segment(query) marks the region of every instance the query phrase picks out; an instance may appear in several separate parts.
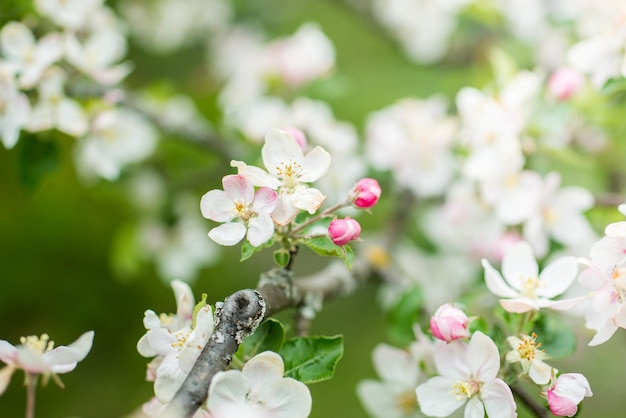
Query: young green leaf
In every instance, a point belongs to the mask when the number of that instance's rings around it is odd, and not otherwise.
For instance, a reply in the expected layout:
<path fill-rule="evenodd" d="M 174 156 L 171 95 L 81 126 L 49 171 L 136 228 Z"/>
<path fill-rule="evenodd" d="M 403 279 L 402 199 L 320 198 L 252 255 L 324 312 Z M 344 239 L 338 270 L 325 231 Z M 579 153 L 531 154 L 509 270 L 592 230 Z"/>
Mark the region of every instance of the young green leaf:
<path fill-rule="evenodd" d="M 290 377 L 305 383 L 313 383 L 329 379 L 333 377 L 335 368 L 343 353 L 343 336 L 338 335 L 331 337 L 318 336 L 306 337 L 297 337 L 286 340 L 279 353 L 283 359 L 285 364 L 285 376 Z"/>
<path fill-rule="evenodd" d="M 289 263 L 290 259 L 290 252 L 284 249 L 279 249 L 275 251 L 274 252 L 274 259 L 278 266 L 278 267 L 282 268 L 286 267 Z"/>
<path fill-rule="evenodd" d="M 354 251 L 347 245 L 341 247 L 334 244 L 329 236 L 325 236 L 304 240 L 301 242 L 318 254 L 324 256 L 338 257 L 343 259 L 348 269 L 351 269 L 354 259 Z"/>
<path fill-rule="evenodd" d="M 273 318 L 269 318 L 257 328 L 255 332 L 244 340 L 235 354 L 236 357 L 243 362 L 247 361 L 255 355 L 265 351 L 271 351 L 278 352 L 282 347 L 285 337 L 285 329 L 281 322 Z"/>

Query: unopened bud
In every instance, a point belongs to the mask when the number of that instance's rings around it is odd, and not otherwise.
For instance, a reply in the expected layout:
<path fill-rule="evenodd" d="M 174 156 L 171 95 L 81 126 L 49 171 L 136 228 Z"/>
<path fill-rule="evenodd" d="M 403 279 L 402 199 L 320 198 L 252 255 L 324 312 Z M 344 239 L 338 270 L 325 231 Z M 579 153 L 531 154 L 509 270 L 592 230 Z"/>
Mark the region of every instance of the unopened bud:
<path fill-rule="evenodd" d="M 342 219 L 336 219 L 331 222 L 328 229 L 328 233 L 334 244 L 341 246 L 345 245 L 349 242 L 358 239 L 361 231 L 360 224 L 355 220 L 349 217 Z"/>
<path fill-rule="evenodd" d="M 375 206 L 379 199 L 381 194 L 381 188 L 377 180 L 370 178 L 363 178 L 356 183 L 350 194 L 353 205 L 359 208 L 366 209 Z"/>
<path fill-rule="evenodd" d="M 432 335 L 441 340 L 448 342 L 463 338 L 467 338 L 470 334 L 468 330 L 469 320 L 463 311 L 448 303 L 446 303 L 438 308 L 434 315 L 430 318 L 430 327 Z"/>

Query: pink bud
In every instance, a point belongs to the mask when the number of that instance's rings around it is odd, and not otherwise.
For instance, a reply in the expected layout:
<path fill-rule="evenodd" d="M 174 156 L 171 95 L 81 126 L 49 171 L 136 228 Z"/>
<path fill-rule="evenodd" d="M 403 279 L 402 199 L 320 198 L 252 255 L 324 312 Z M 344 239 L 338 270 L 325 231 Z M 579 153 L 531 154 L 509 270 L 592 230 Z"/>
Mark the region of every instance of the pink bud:
<path fill-rule="evenodd" d="M 359 208 L 366 209 L 375 206 L 381 194 L 381 188 L 377 180 L 370 178 L 363 178 L 356 183 L 350 194 L 352 200 L 354 205 Z"/>
<path fill-rule="evenodd" d="M 439 307 L 430 320 L 430 328 L 433 336 L 443 341 L 450 342 L 462 338 L 467 338 L 470 334 L 468 330 L 469 320 L 465 313 L 459 309 L 448 303 Z"/>
<path fill-rule="evenodd" d="M 334 244 L 341 246 L 345 245 L 349 242 L 358 239 L 361 231 L 360 224 L 355 220 L 347 217 L 343 219 L 336 219 L 331 222 L 328 229 L 328 233 Z"/>
<path fill-rule="evenodd" d="M 549 78 L 547 87 L 549 94 L 558 100 L 565 101 L 572 97 L 575 93 L 579 91 L 584 81 L 582 76 L 577 72 L 569 68 L 561 68 L 553 73 Z"/>
<path fill-rule="evenodd" d="M 296 141 L 304 153 L 305 151 L 306 153 L 307 143 L 307 139 L 305 133 L 301 130 L 297 128 L 293 127 L 287 127 L 283 128 L 283 130 L 291 135 Z"/>
<path fill-rule="evenodd" d="M 584 397 L 590 397 L 592 394 L 588 381 L 582 374 L 576 373 L 570 373 L 559 376 L 551 386 L 546 395 L 550 409 L 552 414 L 558 416 L 565 416 L 572 417 L 578 412 L 578 404 L 582 401 Z"/>

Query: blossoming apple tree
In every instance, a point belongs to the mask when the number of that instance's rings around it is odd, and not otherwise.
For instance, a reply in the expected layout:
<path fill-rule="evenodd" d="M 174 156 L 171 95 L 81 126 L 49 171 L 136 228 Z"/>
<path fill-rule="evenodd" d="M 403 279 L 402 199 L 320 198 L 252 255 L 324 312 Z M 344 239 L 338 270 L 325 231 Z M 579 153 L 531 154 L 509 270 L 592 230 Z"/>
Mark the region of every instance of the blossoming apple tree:
<path fill-rule="evenodd" d="M 626 87 L 626 9 L 619 1 L 525 2 L 513 0 L 364 0 L 334 5 L 397 44 L 414 68 L 456 68 L 460 74 L 481 73 L 419 97 L 408 93 L 366 112 L 357 124 L 340 119 L 341 107 L 328 104 L 343 91 L 339 51 L 320 23 L 308 19 L 292 32 L 276 34 L 266 13 L 266 34 L 252 7 L 225 0 L 117 0 L 23 0 L 0 6 L 0 140 L 9 159 L 18 153 L 24 186 L 35 189 L 63 148 L 69 149 L 73 174 L 88 191 L 105 184 L 127 197 L 135 218 L 132 228 L 120 228 L 114 241 L 113 266 L 131 273 L 139 264 L 151 264 L 174 292 L 173 314 L 144 310 L 144 335 L 137 334 L 136 353 L 149 360 L 145 377 L 154 391 L 131 415 L 139 417 L 309 417 L 317 413 L 309 385 L 332 379 L 343 356 L 351 356 L 341 335 L 311 335 L 311 325 L 328 300 L 353 296 L 365 284 L 376 285 L 390 340 L 374 347 L 372 361 L 376 375 L 360 380 L 355 390 L 364 411 L 374 418 L 564 416 L 575 416 L 586 398 L 604 396 L 580 370 L 562 369 L 562 361 L 577 354 L 593 359 L 593 347 L 607 342 L 626 327 L 626 184 L 623 110 Z M 97 329 L 85 331 L 75 342 L 57 347 L 47 334 L 23 336 L 16 344 L 0 339 L 0 395 L 6 391 L 17 369 L 25 373 L 27 418 L 35 417 L 35 387 L 75 369 L 99 343 Z M 205 267 L 219 265 L 221 256 L 235 247 L 241 264 L 270 258 L 272 267 L 258 270 L 245 287 L 220 300 L 210 298 L 208 289 L 197 299 L 190 288 Z M 206 52 L 202 77 L 210 94 L 150 82 L 148 57 L 172 54 L 189 48 Z M 172 154 L 172 145 L 206 157 L 201 164 Z M 228 275 L 240 274 L 238 265 L 228 265 Z M 199 75 L 184 74 L 195 83 Z"/>

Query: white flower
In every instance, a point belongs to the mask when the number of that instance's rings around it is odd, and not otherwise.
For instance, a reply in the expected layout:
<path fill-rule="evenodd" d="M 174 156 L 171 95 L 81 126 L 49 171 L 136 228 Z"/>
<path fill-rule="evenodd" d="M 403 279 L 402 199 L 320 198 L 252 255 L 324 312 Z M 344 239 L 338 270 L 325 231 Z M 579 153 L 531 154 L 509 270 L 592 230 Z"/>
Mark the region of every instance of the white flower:
<path fill-rule="evenodd" d="M 557 310 L 569 310 L 582 300 L 582 298 L 567 299 L 555 301 L 551 299 L 564 293 L 578 276 L 578 264 L 576 258 L 569 256 L 560 258 L 552 262 L 539 274 L 538 266 L 530 246 L 526 241 L 520 241 L 509 248 L 504 255 L 502 262 L 503 279 L 499 272 L 494 269 L 486 259 L 481 260 L 485 271 L 485 279 L 487 286 L 492 293 L 505 299 L 500 300 L 501 305 L 509 312 L 521 313 L 547 307 Z"/>
<path fill-rule="evenodd" d="M 88 20 L 89 16 L 101 7 L 104 0 L 35 0 L 35 6 L 40 13 L 49 17 L 57 24 L 68 29 L 78 29 L 83 27 Z"/>
<path fill-rule="evenodd" d="M 548 383 L 553 373 L 552 367 L 542 361 L 548 357 L 544 350 L 540 350 L 541 343 L 536 343 L 536 334 L 533 333 L 532 336 L 524 335 L 520 338 L 513 336 L 508 337 L 507 341 L 511 346 L 514 349 L 506 354 L 506 361 L 511 363 L 520 362 L 524 374 L 528 374 L 535 384 L 543 385 Z"/>
<path fill-rule="evenodd" d="M 0 61 L 0 139 L 5 147 L 9 149 L 13 148 L 18 141 L 20 131 L 27 122 L 30 114 L 30 104 L 26 95 L 20 92 L 17 86 L 14 67 L 7 63 Z"/>
<path fill-rule="evenodd" d="M 587 190 L 580 187 L 571 186 L 560 188 L 561 179 L 559 173 L 553 172 L 547 175 L 543 184 L 539 186 L 540 192 L 539 200 L 533 213 L 526 219 L 523 232 L 524 237 L 532 246 L 538 256 L 543 256 L 547 253 L 549 245 L 549 237 L 567 246 L 591 244 L 595 238 L 595 234 L 583 212 L 591 208 L 594 202 L 592 194 Z"/>
<path fill-rule="evenodd" d="M 207 406 L 213 418 L 304 418 L 309 416 L 312 406 L 312 400 L 309 390 L 305 384 L 294 379 L 283 377 L 284 369 L 282 358 L 274 352 L 267 351 L 257 355 L 248 361 L 241 371 L 237 370 L 230 370 L 217 373 L 211 381 L 208 396 Z"/>
<path fill-rule="evenodd" d="M 393 347 L 385 344 L 378 344 L 372 354 L 373 364 L 376 371 L 381 380 L 367 380 L 359 382 L 357 389 L 357 393 L 361 402 L 369 415 L 378 418 L 399 418 L 408 416 L 417 410 L 417 401 L 415 393 L 415 387 L 424 380 L 419 367 L 420 358 L 412 352 Z"/>
<path fill-rule="evenodd" d="M 44 73 L 38 86 L 40 99 L 38 103 L 33 106 L 30 118 L 26 127 L 29 131 L 38 131 L 49 130 L 55 128 L 62 132 L 75 137 L 81 136 L 86 133 L 88 127 L 88 121 L 81 106 L 73 100 L 65 96 L 64 91 L 64 86 L 67 76 L 59 67 L 54 66 L 50 68 Z"/>
<path fill-rule="evenodd" d="M 4 55 L 9 62 L 16 66 L 20 76 L 20 86 L 27 89 L 33 87 L 38 81 L 42 73 L 53 63 L 61 58 L 62 54 L 62 43 L 59 33 L 50 33 L 37 42 L 33 34 L 28 27 L 21 23 L 17 22 L 9 22 L 2 29 L 0 33 L 0 44 Z"/>
<path fill-rule="evenodd" d="M 505 382 L 497 377 L 500 365 L 500 357 L 495 343 L 486 335 L 477 330 L 473 335 L 468 345 L 459 340 L 448 344 L 442 343 L 435 353 L 435 361 L 440 375 L 431 378 L 425 383 L 417 387 L 416 391 L 418 402 L 423 413 L 430 416 L 441 417 L 446 417 L 467 403 L 465 410 L 465 417 L 478 418 L 484 417 L 485 410 L 489 418 L 517 418 L 516 405 L 511 390 Z"/>
<path fill-rule="evenodd" d="M 578 408 L 578 404 L 582 401 L 584 397 L 589 397 L 593 395 L 587 380 L 582 374 L 576 373 L 568 373 L 559 376 L 552 384 L 545 394 L 552 414 L 558 416 L 566 416 L 571 417 L 577 414 Z"/>
<path fill-rule="evenodd" d="M 7 366 L 0 370 L 0 395 L 4 392 L 15 369 L 23 369 L 26 374 L 40 374 L 46 376 L 70 372 L 76 367 L 77 363 L 85 358 L 91 349 L 93 343 L 94 331 L 88 331 L 80 336 L 76 341 L 67 346 L 59 346 L 54 349 L 54 342 L 50 340 L 48 335 L 44 333 L 41 337 L 33 336 L 21 337 L 19 346 L 14 346 L 4 340 L 0 340 L 0 361 L 4 362 Z"/>
<path fill-rule="evenodd" d="M 311 150 L 305 155 L 295 139 L 285 131 L 278 129 L 272 129 L 267 133 L 262 151 L 263 162 L 268 172 L 256 167 L 247 165 L 240 161 L 232 161 L 230 165 L 238 168 L 238 173 L 246 177 L 256 186 L 268 187 L 278 191 L 278 201 L 272 217 L 277 224 L 285 225 L 293 221 L 300 210 L 305 210 L 312 214 L 320 207 L 325 197 L 320 191 L 305 184 L 318 180 L 328 171 L 331 160 L 330 154 L 318 146 Z"/>
<path fill-rule="evenodd" d="M 190 287 L 183 282 L 176 280 L 171 283 L 177 302 L 177 315 L 158 315 L 150 310 L 145 311 L 144 325 L 147 330 L 146 334 L 142 336 L 137 345 L 137 349 L 142 356 L 147 357 L 157 356 L 148 367 L 148 380 L 154 380 L 154 388 L 156 397 L 164 404 L 170 401 L 188 374 L 212 334 L 214 324 L 211 306 L 207 305 L 198 310 L 194 318 L 194 299 Z"/>
<path fill-rule="evenodd" d="M 128 164 L 141 161 L 151 154 L 156 145 L 157 132 L 144 118 L 135 113 L 120 108 L 120 109 L 104 111 L 94 119 L 91 132 L 81 141 L 76 151 L 77 164 L 82 173 L 87 176 L 95 174 L 109 180 L 117 180 L 123 167 Z"/>
<path fill-rule="evenodd" d="M 274 223 L 270 215 L 276 206 L 277 196 L 276 192 L 267 187 L 261 187 L 255 192 L 253 185 L 244 175 L 227 175 L 222 180 L 224 190 L 211 190 L 202 197 L 200 204 L 202 215 L 206 218 L 218 222 L 225 222 L 224 224 L 212 229 L 209 233 L 209 237 L 219 244 L 227 246 L 235 245 L 246 236 L 251 245 L 257 247 L 266 242 L 272 237 L 274 230 Z"/>

